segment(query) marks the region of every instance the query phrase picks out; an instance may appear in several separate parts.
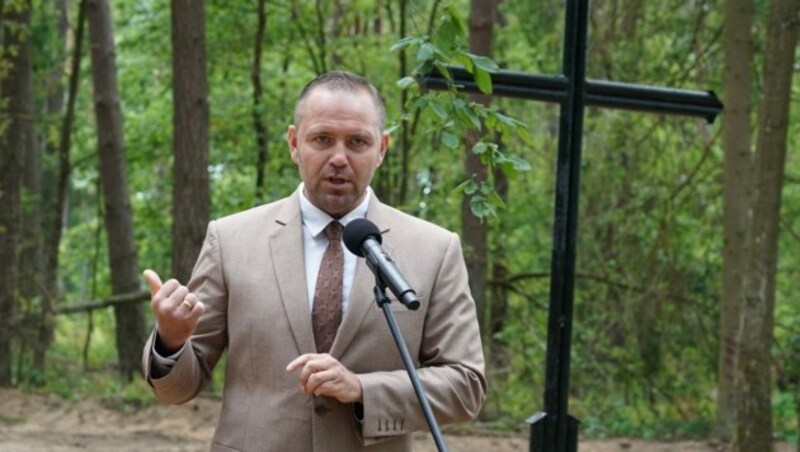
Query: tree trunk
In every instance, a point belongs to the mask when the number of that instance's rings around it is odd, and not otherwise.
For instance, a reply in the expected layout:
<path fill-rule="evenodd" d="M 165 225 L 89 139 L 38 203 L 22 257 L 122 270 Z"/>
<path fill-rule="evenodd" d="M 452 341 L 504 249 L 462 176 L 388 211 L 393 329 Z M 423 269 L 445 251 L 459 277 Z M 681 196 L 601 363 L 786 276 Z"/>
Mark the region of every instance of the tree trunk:
<path fill-rule="evenodd" d="M 121 110 L 118 91 L 111 14 L 108 0 L 89 0 L 87 7 L 94 93 L 94 105 L 97 123 L 100 175 L 104 200 L 104 205 L 112 288 L 113 294 L 131 293 L 140 291 L 140 284 L 126 169 Z M 129 381 L 139 367 L 141 352 L 145 339 L 145 325 L 142 307 L 137 305 L 115 307 L 117 349 L 121 376 Z"/>
<path fill-rule="evenodd" d="M 379 177 L 374 178 L 372 187 L 378 197 L 385 202 L 397 206 L 405 204 L 408 190 L 408 170 L 409 156 L 412 145 L 412 134 L 408 108 L 409 88 L 402 88 L 400 92 L 399 105 L 401 127 L 398 129 L 399 137 L 393 143 L 391 151 L 386 154 L 382 165 L 379 171 Z M 397 39 L 407 38 L 408 6 L 408 0 L 397 0 L 399 9 L 398 14 Z M 408 76 L 408 58 L 406 49 L 402 49 L 397 52 L 398 61 L 398 79 Z M 385 3 L 387 9 L 386 13 L 392 25 L 391 29 L 394 31 L 394 13 L 391 8 L 392 2 Z"/>
<path fill-rule="evenodd" d="M 323 9 L 323 4 L 322 0 L 315 0 L 315 8 L 317 28 L 316 29 L 316 42 L 319 52 L 319 69 L 320 73 L 328 72 L 327 50 L 328 44 L 326 36 L 325 17 L 327 14 Z"/>
<path fill-rule="evenodd" d="M 486 286 L 488 266 L 487 261 L 487 248 L 488 226 L 486 222 L 482 221 L 471 212 L 470 197 L 466 196 L 462 200 L 461 212 L 463 237 L 466 263 L 470 277 L 470 287 L 476 303 L 479 324 L 482 332 L 486 334 L 485 314 Z M 473 54 L 491 57 L 493 30 L 496 13 L 496 0 L 470 0 L 469 36 L 470 50 Z M 478 156 L 471 151 L 472 147 L 481 139 L 481 132 L 475 131 L 468 134 L 466 141 L 466 155 L 464 161 L 465 172 L 467 177 L 472 177 L 479 183 L 487 180 L 487 169 L 480 161 Z M 482 94 L 469 94 L 470 101 L 488 106 L 491 100 L 490 96 Z"/>
<path fill-rule="evenodd" d="M 20 51 L 25 53 L 25 67 L 19 68 L 26 73 L 19 75 L 25 79 L 16 88 L 22 91 L 18 94 L 27 99 L 28 104 L 23 114 L 22 122 L 18 123 L 23 127 L 23 140 L 21 144 L 23 153 L 21 222 L 20 239 L 18 253 L 18 285 L 20 316 L 26 319 L 26 327 L 16 333 L 21 340 L 19 352 L 27 358 L 31 350 L 38 348 L 31 330 L 27 325 L 27 319 L 32 319 L 42 302 L 43 273 L 42 200 L 42 150 L 36 143 L 36 136 L 34 124 L 34 108 L 32 81 L 31 50 L 30 41 L 32 35 L 26 35 L 24 45 Z"/>
<path fill-rule="evenodd" d="M 772 419 L 771 406 L 772 384 L 772 353 L 775 294 L 781 198 L 785 167 L 789 108 L 795 51 L 798 41 L 800 0 L 772 0 L 769 6 L 765 51 L 763 88 L 759 106 L 759 117 L 756 161 L 755 191 L 747 270 L 744 275 L 743 299 L 741 312 L 735 385 L 738 392 L 734 451 L 772 451 Z"/>
<path fill-rule="evenodd" d="M 402 125 L 401 130 L 399 153 L 400 166 L 397 173 L 395 188 L 395 202 L 399 205 L 403 205 L 406 201 L 408 192 L 409 164 L 412 141 L 410 126 L 410 122 L 408 118 L 407 104 L 409 95 L 408 87 L 401 90 L 400 108 L 402 113 L 401 120 Z M 408 8 L 408 0 L 400 0 L 400 4 L 399 35 L 401 39 L 407 36 Z M 402 49 L 398 54 L 400 78 L 407 76 L 408 72 L 408 57 L 406 49 Z"/>
<path fill-rule="evenodd" d="M 723 196 L 724 202 L 723 225 L 724 246 L 723 251 L 723 281 L 720 308 L 717 417 L 716 422 L 717 433 L 720 438 L 730 441 L 735 420 L 736 392 L 734 385 L 735 357 L 738 348 L 736 338 L 741 309 L 741 298 L 747 252 L 747 239 L 753 188 L 753 164 L 751 111 L 752 71 L 754 48 L 752 35 L 749 31 L 752 27 L 754 8 L 752 1 L 725 2 L 725 24 L 723 33 L 725 53 L 725 92 L 724 96 L 725 110 L 723 135 L 724 161 L 724 173 Z"/>
<path fill-rule="evenodd" d="M 171 4 L 173 64 L 174 115 L 173 122 L 174 163 L 173 174 L 172 276 L 183 283 L 187 283 L 203 242 L 209 217 L 208 139 L 209 114 L 204 25 L 204 3 L 192 0 L 173 0 Z"/>
<path fill-rule="evenodd" d="M 263 51 L 263 42 L 266 29 L 266 0 L 258 0 L 257 12 L 258 22 L 254 42 L 253 65 L 251 71 L 251 80 L 253 87 L 253 104 L 252 115 L 256 138 L 257 151 L 256 170 L 256 185 L 255 194 L 257 203 L 265 202 L 265 177 L 266 167 L 269 159 L 268 136 L 267 126 L 264 120 L 263 88 L 261 78 L 261 67 Z"/>
<path fill-rule="evenodd" d="M 509 376 L 510 358 L 506 342 L 497 338 L 505 328 L 508 317 L 508 300 L 509 292 L 507 284 L 495 284 L 488 285 L 488 297 L 489 305 L 486 326 L 485 341 L 487 352 L 487 368 L 493 370 L 488 374 L 490 390 L 495 391 L 496 397 L 490 397 L 495 403 L 486 405 L 481 413 L 481 418 L 485 420 L 496 420 L 502 416 L 502 407 L 501 403 L 503 398 L 500 394 L 504 390 L 506 382 Z M 506 244 L 504 240 L 498 240 L 492 245 L 490 268 L 492 280 L 496 282 L 509 280 L 509 273 L 506 263 Z M 506 202 L 508 191 L 508 179 L 501 169 L 497 168 L 494 173 L 495 189 L 498 195 Z"/>
<path fill-rule="evenodd" d="M 21 199 L 25 154 L 32 151 L 34 131 L 32 121 L 32 72 L 29 34 L 31 19 L 31 1 L 26 1 L 23 9 L 5 12 L 3 19 L 8 26 L 3 29 L 3 60 L 8 63 L 8 74 L 0 83 L 0 94 L 7 103 L 0 117 L 0 189 L 0 201 L 3 207 L 0 211 L 0 261 L 4 267 L 0 274 L 0 339 L 0 387 L 12 386 L 12 366 L 11 343 L 16 333 L 17 297 L 19 286 L 19 275 L 18 260 L 21 219 Z"/>
<path fill-rule="evenodd" d="M 51 140 L 45 136 L 45 151 L 56 162 L 52 168 L 46 168 L 44 175 L 45 216 L 43 220 L 43 274 L 42 279 L 43 293 L 36 345 L 34 349 L 34 366 L 41 375 L 44 370 L 46 353 L 52 341 L 55 321 L 55 311 L 60 292 L 58 281 L 58 253 L 64 221 L 64 207 L 66 203 L 66 183 L 62 184 L 62 177 L 65 167 L 69 175 L 68 149 L 65 163 L 62 157 L 62 143 Z M 64 96 L 65 90 L 61 80 L 63 76 L 63 65 L 58 64 L 51 71 L 49 78 L 52 89 L 46 101 L 46 115 L 54 117 L 61 114 L 64 106 Z M 66 0 L 55 0 L 55 7 L 59 14 L 57 30 L 60 40 L 66 45 L 69 27 L 68 18 L 68 6 Z M 83 31 L 83 8 L 79 6 L 78 23 L 74 41 L 79 56 Z M 74 111 L 74 101 L 70 100 L 68 107 Z M 72 113 L 67 112 L 67 118 Z M 65 116 L 64 123 L 68 122 Z"/>

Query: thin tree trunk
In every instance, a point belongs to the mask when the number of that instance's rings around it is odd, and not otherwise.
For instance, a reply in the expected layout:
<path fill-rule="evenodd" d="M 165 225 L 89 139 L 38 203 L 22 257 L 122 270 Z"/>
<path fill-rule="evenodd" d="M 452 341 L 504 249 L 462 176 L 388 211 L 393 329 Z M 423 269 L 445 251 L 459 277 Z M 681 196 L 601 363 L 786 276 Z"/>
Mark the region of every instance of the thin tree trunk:
<path fill-rule="evenodd" d="M 795 51 L 798 41 L 800 0 L 772 0 L 769 5 L 763 74 L 764 79 L 759 111 L 754 202 L 748 265 L 744 278 L 743 302 L 740 320 L 736 378 L 735 383 L 738 393 L 734 451 L 772 451 L 772 419 L 771 406 L 772 384 L 772 353 L 775 295 L 775 281 L 777 265 L 781 196 L 785 169 L 789 107 Z"/>
<path fill-rule="evenodd" d="M 734 386 L 735 366 L 735 356 L 738 348 L 736 338 L 741 309 L 741 299 L 747 252 L 747 239 L 753 191 L 753 165 L 751 107 L 752 71 L 754 48 L 752 35 L 749 31 L 752 27 L 754 8 L 753 2 L 749 0 L 725 3 L 724 47 L 725 51 L 725 111 L 723 135 L 724 161 L 724 173 L 723 196 L 724 202 L 723 225 L 724 246 L 723 251 L 723 281 L 720 305 L 719 358 L 718 365 L 717 434 L 721 439 L 730 440 L 735 422 L 736 391 Z"/>
<path fill-rule="evenodd" d="M 43 254 L 43 296 L 38 331 L 37 345 L 34 350 L 34 367 L 41 373 L 44 369 L 47 350 L 52 342 L 55 319 L 55 311 L 60 292 L 57 278 L 59 257 L 58 253 L 64 220 L 69 163 L 68 147 L 64 152 L 63 133 L 69 123 L 70 131 L 74 108 L 72 79 L 78 74 L 71 74 L 68 109 L 62 124 L 62 140 L 56 143 L 46 138 L 46 153 L 57 158 L 56 166 L 45 173 L 45 179 L 48 185 L 46 189 L 46 219 L 43 226 L 44 241 Z M 55 116 L 62 113 L 64 105 L 64 88 L 61 82 L 64 68 L 60 65 L 53 69 L 51 76 L 53 91 L 48 98 L 46 108 L 48 116 Z M 58 35 L 65 44 L 69 27 L 67 0 L 55 0 L 56 9 L 59 13 L 58 22 Z M 80 55 L 80 49 L 82 44 L 84 8 L 79 5 L 78 22 L 74 40 L 75 51 L 73 58 Z M 74 60 L 72 66 L 73 72 L 77 72 L 76 65 Z M 77 87 L 77 78 L 75 78 L 75 90 Z"/>
<path fill-rule="evenodd" d="M 401 95 L 402 124 L 401 131 L 400 156 L 400 168 L 398 178 L 399 180 L 396 199 L 397 205 L 403 205 L 406 200 L 408 189 L 408 181 L 409 161 L 411 146 L 411 136 L 409 128 L 409 121 L 407 115 L 406 105 L 408 100 L 408 88 L 402 90 Z M 407 27 L 407 20 L 408 0 L 400 0 L 400 38 L 406 37 Z M 401 78 L 408 75 L 408 58 L 406 50 L 404 49 L 399 52 L 400 72 Z"/>
<path fill-rule="evenodd" d="M 31 35 L 26 35 L 23 46 L 19 49 L 26 54 L 23 58 L 26 66 L 21 68 L 25 73 L 17 88 L 23 91 L 17 94 L 29 100 L 20 124 L 23 128 L 23 136 L 22 149 L 24 161 L 23 165 L 21 227 L 18 254 L 18 280 L 20 312 L 27 319 L 36 310 L 41 301 L 42 276 L 42 213 L 41 202 L 42 198 L 41 149 L 37 146 L 33 115 L 34 110 L 33 99 L 31 49 Z M 35 349 L 36 345 L 28 329 L 16 331 L 21 340 L 20 356 L 28 357 L 28 347 Z M 27 6 L 30 16 L 32 3 Z"/>
<path fill-rule="evenodd" d="M 487 352 L 487 368 L 495 370 L 489 374 L 490 388 L 495 388 L 498 394 L 503 390 L 508 377 L 509 361 L 510 356 L 505 342 L 495 338 L 504 330 L 508 316 L 508 302 L 509 290 L 508 286 L 501 284 L 489 284 L 488 289 L 488 316 L 485 335 Z M 500 240 L 492 246 L 490 268 L 493 281 L 505 281 L 510 277 L 506 263 L 506 245 L 504 240 Z M 501 397 L 492 397 L 494 404 L 485 406 L 481 413 L 481 418 L 487 420 L 496 420 L 502 415 Z M 508 191 L 508 179 L 501 169 L 497 168 L 494 173 L 495 189 L 498 195 L 506 202 Z"/>
<path fill-rule="evenodd" d="M 22 150 L 24 157 L 22 176 L 22 203 L 20 239 L 18 253 L 18 285 L 20 315 L 26 319 L 26 328 L 17 331 L 20 340 L 20 361 L 28 359 L 30 351 L 38 349 L 32 329 L 28 327 L 27 321 L 34 318 L 34 314 L 42 302 L 43 275 L 42 196 L 42 149 L 37 145 L 33 114 L 35 110 L 33 97 L 31 50 L 31 34 L 24 37 L 24 43 L 20 50 L 26 54 L 24 58 L 26 67 L 20 68 L 26 72 L 17 88 L 23 92 L 17 93 L 29 100 L 22 119 L 23 135 Z M 27 6 L 30 11 L 32 3 Z M 17 94 L 9 93 L 12 97 Z"/>
<path fill-rule="evenodd" d="M 266 26 L 266 0 L 258 0 L 258 8 L 257 12 L 258 20 L 254 43 L 253 65 L 251 71 L 251 80 L 253 87 L 253 107 L 252 111 L 253 121 L 256 137 L 257 152 L 256 171 L 256 203 L 264 202 L 265 193 L 265 177 L 266 167 L 269 160 L 268 135 L 267 125 L 264 120 L 263 88 L 261 78 L 261 67 L 263 51 L 263 43 Z"/>
<path fill-rule="evenodd" d="M 94 94 L 94 105 L 97 123 L 100 176 L 102 184 L 112 288 L 114 294 L 132 293 L 140 291 L 140 283 L 126 170 L 121 109 L 117 85 L 115 54 L 110 6 L 107 0 L 89 0 L 87 6 Z M 142 307 L 137 305 L 115 307 L 117 349 L 121 376 L 129 381 L 137 371 L 145 338 L 145 325 Z"/>
<path fill-rule="evenodd" d="M 32 121 L 32 70 L 30 54 L 30 41 L 27 36 L 31 22 L 31 1 L 26 1 L 24 9 L 6 12 L 3 19 L 8 26 L 3 29 L 3 60 L 8 62 L 9 68 L 8 74 L 0 83 L 0 95 L 7 100 L 7 107 L 3 109 L 0 118 L 0 201 L 3 207 L 0 211 L 0 262 L 3 266 L 0 276 L 0 339 L 0 387 L 12 386 L 12 366 L 11 343 L 17 333 L 14 321 L 17 311 L 17 295 L 19 287 L 19 273 L 18 260 L 21 219 L 21 199 L 25 154 L 32 151 L 34 131 Z"/>
<path fill-rule="evenodd" d="M 488 266 L 487 261 L 487 248 L 488 224 L 475 216 L 471 210 L 471 202 L 469 196 L 464 196 L 462 200 L 461 212 L 463 237 L 465 248 L 465 258 L 470 278 L 470 287 L 476 303 L 478 318 L 482 333 L 486 334 L 485 314 L 486 286 Z M 491 56 L 494 23 L 496 14 L 496 0 L 471 0 L 470 8 L 469 31 L 470 51 L 476 55 Z M 472 177 L 478 182 L 487 181 L 487 171 L 477 155 L 471 152 L 472 147 L 481 139 L 481 133 L 476 131 L 468 133 L 466 140 L 466 155 L 464 161 L 465 172 L 468 177 Z M 469 94 L 470 101 L 489 106 L 491 100 L 490 96 L 482 94 Z"/>
<path fill-rule="evenodd" d="M 174 103 L 173 134 L 174 151 L 173 186 L 172 267 L 172 276 L 184 283 L 188 281 L 203 242 L 209 217 L 208 138 L 209 115 L 204 24 L 204 2 L 192 0 L 172 0 L 171 5 L 173 61 L 173 99 Z"/>
<path fill-rule="evenodd" d="M 407 193 L 408 161 L 411 144 L 411 131 L 407 108 L 409 93 L 408 88 L 403 88 L 400 93 L 400 102 L 398 106 L 401 112 L 401 126 L 399 131 L 400 135 L 396 145 L 392 146 L 392 152 L 387 153 L 380 171 L 380 176 L 374 180 L 373 187 L 378 197 L 388 203 L 395 205 L 404 205 Z M 408 0 L 398 0 L 399 12 L 399 28 L 397 32 L 398 40 L 406 37 L 408 16 Z M 408 59 L 406 49 L 398 51 L 398 79 L 408 76 Z M 393 12 L 391 6 L 393 2 L 386 2 L 387 15 L 394 31 Z"/>
<path fill-rule="evenodd" d="M 346 10 L 342 4 L 342 0 L 334 0 L 333 5 L 333 13 L 331 16 L 331 27 L 329 32 L 323 33 L 321 35 L 323 39 L 320 42 L 325 46 L 325 36 L 330 37 L 330 40 L 334 43 L 331 47 L 331 62 L 334 67 L 340 67 L 343 63 L 343 59 L 339 49 L 335 44 L 343 34 L 341 22 Z M 354 33 L 355 34 L 359 33 L 358 32 L 357 28 Z M 320 30 L 325 30 L 321 26 Z M 318 8 L 319 6 L 319 0 L 318 1 Z"/>
<path fill-rule="evenodd" d="M 315 0 L 315 9 L 317 26 L 316 33 L 316 41 L 319 51 L 319 61 L 321 73 L 327 72 L 327 43 L 325 25 L 325 19 L 326 14 L 323 10 L 323 4 L 322 0 Z"/>

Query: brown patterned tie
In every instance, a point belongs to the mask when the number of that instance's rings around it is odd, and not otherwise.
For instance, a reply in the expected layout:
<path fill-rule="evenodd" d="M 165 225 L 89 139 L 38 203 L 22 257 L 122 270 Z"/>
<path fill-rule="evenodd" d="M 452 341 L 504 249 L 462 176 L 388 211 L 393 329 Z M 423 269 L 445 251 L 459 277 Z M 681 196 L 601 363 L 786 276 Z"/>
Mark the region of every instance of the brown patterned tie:
<path fill-rule="evenodd" d="M 321 263 L 315 289 L 312 313 L 312 322 L 315 341 L 318 353 L 328 353 L 330 349 L 342 318 L 341 306 L 344 263 L 343 251 L 340 243 L 343 226 L 336 220 L 327 225 L 324 232 L 329 241 L 328 246 L 324 253 Z"/>

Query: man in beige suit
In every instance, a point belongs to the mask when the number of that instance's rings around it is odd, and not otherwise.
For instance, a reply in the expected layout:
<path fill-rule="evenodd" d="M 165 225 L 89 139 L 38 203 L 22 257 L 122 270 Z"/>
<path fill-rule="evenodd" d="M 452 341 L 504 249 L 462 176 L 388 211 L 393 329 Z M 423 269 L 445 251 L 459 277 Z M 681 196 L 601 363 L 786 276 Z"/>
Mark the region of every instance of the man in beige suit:
<path fill-rule="evenodd" d="M 374 299 L 375 276 L 363 261 L 347 251 L 340 252 L 341 241 L 326 236 L 331 222 L 345 225 L 352 219 L 365 217 L 380 227 L 384 246 L 418 294 L 422 307 L 413 311 L 396 301 L 390 304 L 435 415 L 441 424 L 465 421 L 477 416 L 485 397 L 484 361 L 476 316 L 458 235 L 382 204 L 368 186 L 389 145 L 389 134 L 383 130 L 385 111 L 378 92 L 363 78 L 340 71 L 317 76 L 301 93 L 287 137 L 293 161 L 297 164 L 303 184 L 289 197 L 211 222 L 190 282 L 185 286 L 173 279 L 162 284 L 156 272 L 145 270 L 157 325 L 144 350 L 143 371 L 159 401 L 176 404 L 190 400 L 204 388 L 224 349 L 228 352 L 221 413 L 212 444 L 212 451 L 410 451 L 410 432 L 429 428 L 382 312 Z M 329 253 L 339 252 L 335 302 L 334 316 L 317 315 L 323 303 L 318 282 Z M 331 343 L 316 332 L 319 321 L 332 328 Z"/>

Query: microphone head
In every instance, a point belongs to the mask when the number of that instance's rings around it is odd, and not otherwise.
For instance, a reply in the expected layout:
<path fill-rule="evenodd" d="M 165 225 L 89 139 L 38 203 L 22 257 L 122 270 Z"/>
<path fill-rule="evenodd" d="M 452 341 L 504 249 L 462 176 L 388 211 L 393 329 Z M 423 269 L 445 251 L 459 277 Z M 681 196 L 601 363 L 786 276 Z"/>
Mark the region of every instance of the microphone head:
<path fill-rule="evenodd" d="M 343 240 L 348 250 L 352 253 L 360 257 L 365 257 L 362 248 L 364 241 L 371 237 L 378 241 L 378 243 L 382 243 L 382 237 L 380 231 L 376 225 L 370 221 L 364 218 L 358 218 L 351 221 L 344 227 L 343 234 Z"/>

